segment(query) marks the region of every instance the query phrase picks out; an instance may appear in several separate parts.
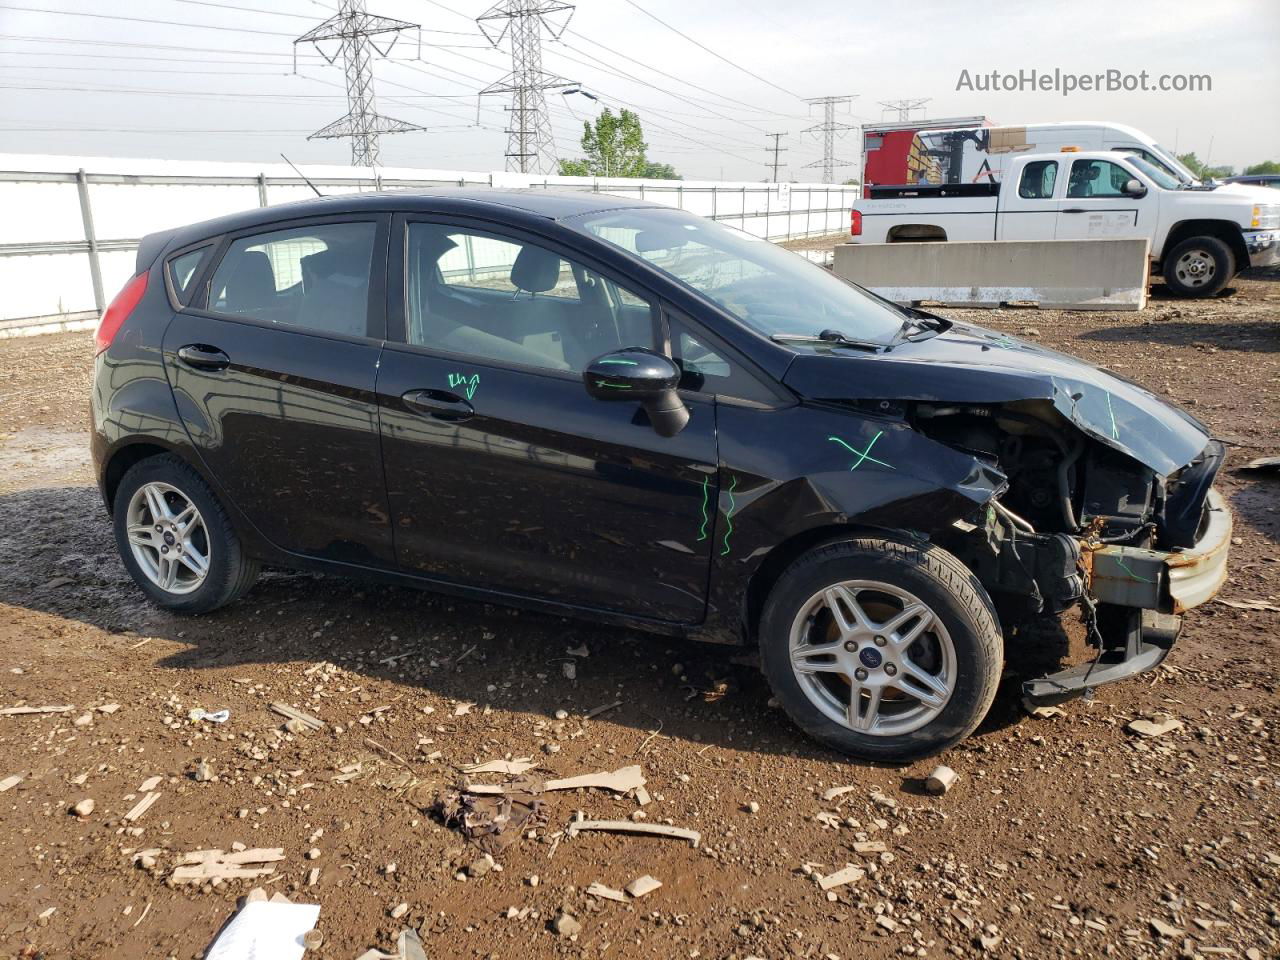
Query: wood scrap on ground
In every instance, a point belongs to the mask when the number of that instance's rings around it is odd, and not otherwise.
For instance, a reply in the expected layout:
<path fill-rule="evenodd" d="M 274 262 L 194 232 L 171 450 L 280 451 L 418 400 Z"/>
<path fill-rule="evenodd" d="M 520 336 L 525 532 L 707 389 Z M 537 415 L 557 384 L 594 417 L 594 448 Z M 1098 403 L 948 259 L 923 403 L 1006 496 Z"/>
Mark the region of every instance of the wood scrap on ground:
<path fill-rule="evenodd" d="M 645 782 L 640 765 L 625 767 L 612 772 L 604 771 L 548 781 L 542 784 L 542 791 L 554 791 L 587 788 L 607 789 L 619 793 L 624 793 L 643 787 Z M 467 786 L 467 792 L 482 795 L 500 794 L 508 790 L 508 785 L 490 785 L 476 784 Z"/>
<path fill-rule="evenodd" d="M 462 772 L 468 775 L 492 773 L 519 776 L 538 766 L 528 758 L 512 760 L 495 760 L 462 767 Z"/>
<path fill-rule="evenodd" d="M 285 859 L 283 848 L 256 848 L 243 851 L 227 853 L 220 849 L 194 851 L 183 855 L 169 878 L 175 883 L 200 883 L 212 879 L 247 879 L 271 874 L 275 871 L 274 863 Z"/>
<path fill-rule="evenodd" d="M 297 720 L 309 729 L 314 731 L 322 729 L 325 725 L 322 721 L 291 706 L 283 703 L 274 702 L 269 705 L 272 711 L 288 719 Z"/>
<path fill-rule="evenodd" d="M 509 784 L 498 796 L 480 796 L 468 791 L 458 789 L 450 790 L 436 800 L 433 808 L 447 826 L 454 826 L 486 852 L 494 856 L 519 839 L 525 828 L 538 820 L 542 809 L 542 783 L 535 778 L 524 778 Z"/>
<path fill-rule="evenodd" d="M 0 716 L 30 715 L 35 714 L 66 713 L 76 709 L 71 705 L 56 705 L 54 706 L 17 706 L 0 709 Z"/>
<path fill-rule="evenodd" d="M 850 865 L 827 876 L 819 877 L 818 883 L 821 889 L 825 891 L 860 880 L 865 875 L 865 871 L 860 867 Z"/>
<path fill-rule="evenodd" d="M 161 795 L 159 792 L 152 792 L 144 796 L 139 802 L 124 815 L 123 819 L 128 822 L 135 821 L 148 811 L 153 804 L 158 800 Z"/>
<path fill-rule="evenodd" d="M 582 831 L 600 831 L 655 835 L 688 840 L 695 849 L 700 845 L 701 834 L 697 831 L 661 824 L 654 824 L 621 820 L 584 820 L 570 823 L 565 833 L 571 837 Z"/>

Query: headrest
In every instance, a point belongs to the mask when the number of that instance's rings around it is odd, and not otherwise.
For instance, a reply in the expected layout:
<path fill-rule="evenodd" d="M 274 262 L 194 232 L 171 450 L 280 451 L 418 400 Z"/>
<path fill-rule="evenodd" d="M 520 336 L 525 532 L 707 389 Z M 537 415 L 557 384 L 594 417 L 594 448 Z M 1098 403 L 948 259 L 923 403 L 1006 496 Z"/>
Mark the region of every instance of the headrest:
<path fill-rule="evenodd" d="M 228 306 L 234 310 L 254 309 L 263 305 L 276 295 L 275 279 L 269 257 L 264 251 L 250 251 L 243 253 L 227 281 L 224 294 Z"/>
<path fill-rule="evenodd" d="M 539 247 L 531 246 L 524 246 L 516 258 L 512 268 L 510 278 L 512 285 L 521 290 L 533 293 L 545 292 L 554 288 L 559 280 L 561 259 L 558 255 Z"/>

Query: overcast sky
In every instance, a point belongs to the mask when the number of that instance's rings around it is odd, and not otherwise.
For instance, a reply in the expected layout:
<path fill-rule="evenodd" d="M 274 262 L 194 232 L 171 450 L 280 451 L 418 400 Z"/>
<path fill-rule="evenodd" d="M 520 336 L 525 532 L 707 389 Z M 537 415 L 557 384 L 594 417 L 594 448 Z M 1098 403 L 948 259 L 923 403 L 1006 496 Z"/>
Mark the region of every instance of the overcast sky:
<path fill-rule="evenodd" d="M 793 5 L 764 0 L 581 0 L 562 42 L 544 44 L 544 69 L 580 83 L 600 100 L 548 93 L 560 156 L 576 156 L 582 121 L 605 104 L 633 106 L 645 120 L 650 159 L 672 163 L 687 178 L 763 179 L 767 132 L 783 132 L 785 177 L 818 180 L 820 171 L 802 169 L 821 157 L 820 140 L 801 131 L 819 120 L 802 98 L 857 94 L 842 122 L 884 119 L 879 100 L 928 97 L 928 117 L 986 115 L 1004 124 L 1083 119 L 1128 123 L 1168 146 L 1237 167 L 1280 156 L 1280 7 L 1278 0 L 1165 0 L 1159 3 L 1011 2 L 979 4 L 925 0 L 895 4 L 818 0 Z M 306 141 L 307 134 L 346 113 L 343 71 L 301 46 L 298 75 L 292 74 L 292 39 L 329 15 L 337 0 L 0 0 L 0 152 L 270 161 L 283 151 L 299 163 L 348 163 L 351 155 L 346 141 Z M 510 70 L 509 52 L 491 49 L 472 22 L 491 0 L 367 0 L 368 11 L 423 25 L 421 61 L 416 33 L 405 34 L 375 70 L 379 112 L 429 129 L 382 138 L 382 162 L 388 166 L 486 170 L 503 169 L 504 97 L 485 97 L 477 126 L 476 90 Z M 960 74 L 1057 69 L 1080 74 L 1107 71 L 1210 75 L 1211 92 L 957 92 Z M 857 160 L 858 139 L 848 134 L 836 147 L 842 159 Z M 645 15 L 639 6 L 725 58 L 718 57 Z"/>

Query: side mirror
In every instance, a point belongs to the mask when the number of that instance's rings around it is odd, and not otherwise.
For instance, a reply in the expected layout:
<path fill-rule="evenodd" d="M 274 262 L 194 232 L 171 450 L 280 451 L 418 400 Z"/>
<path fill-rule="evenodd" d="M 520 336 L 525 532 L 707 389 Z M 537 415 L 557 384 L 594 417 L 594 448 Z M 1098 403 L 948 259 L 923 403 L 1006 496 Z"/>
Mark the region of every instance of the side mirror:
<path fill-rule="evenodd" d="M 645 348 L 629 347 L 602 355 L 591 362 L 583 372 L 583 381 L 589 395 L 599 401 L 638 401 L 647 412 L 656 432 L 665 437 L 677 435 L 689 421 L 689 413 L 676 391 L 681 371 L 670 358 Z"/>
<path fill-rule="evenodd" d="M 1137 178 L 1131 178 L 1124 184 L 1123 191 L 1125 195 L 1137 198 L 1144 197 L 1147 193 L 1147 188 Z"/>

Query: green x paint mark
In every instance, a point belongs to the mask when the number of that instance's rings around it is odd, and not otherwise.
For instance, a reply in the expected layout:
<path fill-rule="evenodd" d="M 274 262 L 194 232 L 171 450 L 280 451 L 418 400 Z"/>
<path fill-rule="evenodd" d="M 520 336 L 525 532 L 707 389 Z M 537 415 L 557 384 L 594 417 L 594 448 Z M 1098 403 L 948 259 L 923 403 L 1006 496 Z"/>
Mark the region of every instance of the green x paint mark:
<path fill-rule="evenodd" d="M 866 460 L 889 469 L 895 469 L 892 465 L 870 456 L 870 451 L 875 444 L 883 435 L 884 431 L 879 431 L 866 446 L 865 450 L 858 450 L 836 436 L 827 437 L 829 441 L 837 442 L 859 458 L 849 468 L 852 472 Z"/>
<path fill-rule="evenodd" d="M 728 491 L 729 502 L 729 506 L 726 512 L 726 520 L 727 528 L 723 540 L 724 546 L 720 556 L 727 556 L 730 552 L 730 536 L 733 531 L 732 517 L 736 508 L 736 501 L 734 495 L 738 479 L 735 475 Z"/>
<path fill-rule="evenodd" d="M 1117 560 L 1117 565 L 1134 579 L 1147 584 L 1153 584 L 1157 582 L 1146 578 L 1139 575 L 1134 571 L 1122 560 Z"/>
<path fill-rule="evenodd" d="M 634 366 L 638 365 L 638 362 L 624 359 L 605 359 L 599 361 L 599 365 L 627 365 Z"/>
<path fill-rule="evenodd" d="M 1107 408 L 1110 419 L 1111 429 L 1111 435 L 1112 439 L 1119 439 L 1120 436 L 1113 409 L 1111 395 L 1107 391 L 1106 396 Z"/>
<path fill-rule="evenodd" d="M 709 478 L 704 476 L 702 484 L 702 523 L 697 541 L 700 542 L 706 540 L 708 535 L 709 514 L 708 510 L 709 504 Z"/>
<path fill-rule="evenodd" d="M 479 374 L 473 374 L 468 378 L 465 374 L 457 373 L 452 373 L 448 375 L 448 380 L 450 387 L 455 389 L 461 386 L 465 388 L 464 392 L 468 401 L 472 399 L 479 385 L 480 379 Z"/>

